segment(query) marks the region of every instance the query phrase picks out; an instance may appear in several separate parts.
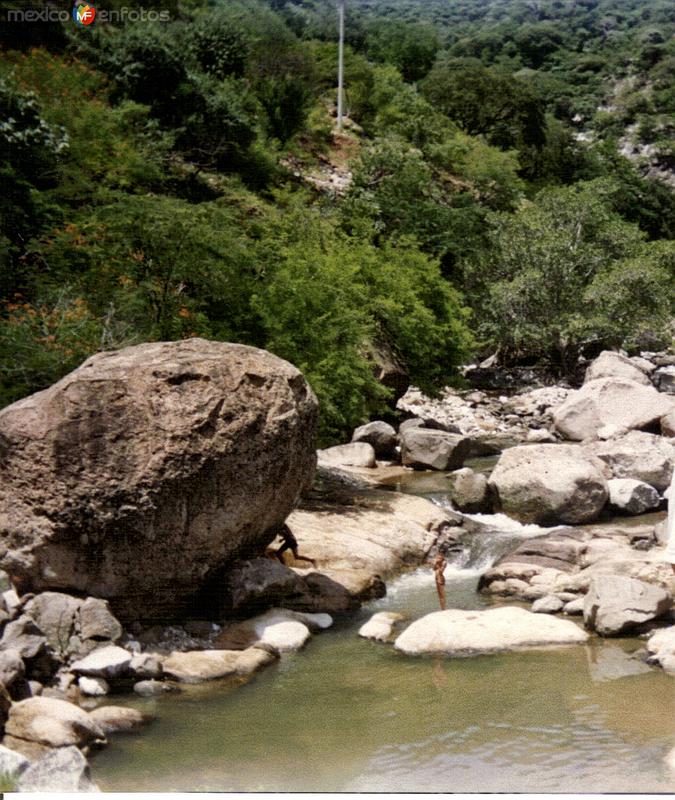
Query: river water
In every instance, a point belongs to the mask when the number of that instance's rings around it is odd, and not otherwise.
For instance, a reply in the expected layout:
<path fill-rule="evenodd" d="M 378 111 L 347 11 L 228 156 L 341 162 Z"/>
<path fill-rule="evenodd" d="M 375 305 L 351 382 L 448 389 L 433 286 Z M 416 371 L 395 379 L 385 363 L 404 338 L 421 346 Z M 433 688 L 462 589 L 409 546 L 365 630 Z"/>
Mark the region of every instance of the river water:
<path fill-rule="evenodd" d="M 426 567 L 390 582 L 387 597 L 367 605 L 353 619 L 313 638 L 303 652 L 287 655 L 245 685 L 223 683 L 189 687 L 181 694 L 152 699 L 114 697 L 113 701 L 156 714 L 157 720 L 139 735 L 116 737 L 110 746 L 92 759 L 92 775 L 104 791 L 166 791 L 611 792 L 675 792 L 675 776 L 664 766 L 663 757 L 675 744 L 675 679 L 645 664 L 635 653 L 642 646 L 639 639 L 595 641 L 587 645 L 457 659 L 406 657 L 389 646 L 361 639 L 356 631 L 377 610 L 396 610 L 414 619 L 438 609 L 433 577 Z M 479 571 L 486 566 L 486 547 L 478 548 L 478 566 L 447 568 L 448 607 L 482 608 L 495 602 L 476 593 Z M 417 474 L 395 487 L 443 501 L 444 475 Z"/>

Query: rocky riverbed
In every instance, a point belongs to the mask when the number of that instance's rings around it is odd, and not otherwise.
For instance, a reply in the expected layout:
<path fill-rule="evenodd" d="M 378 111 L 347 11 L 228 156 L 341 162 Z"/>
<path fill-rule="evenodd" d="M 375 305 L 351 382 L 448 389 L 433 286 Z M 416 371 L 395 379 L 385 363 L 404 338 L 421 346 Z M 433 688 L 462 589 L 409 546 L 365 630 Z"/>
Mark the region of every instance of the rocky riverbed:
<path fill-rule="evenodd" d="M 404 653 L 462 655 L 586 641 L 589 636 L 639 635 L 654 630 L 644 657 L 672 672 L 675 647 L 669 626 L 675 579 L 663 556 L 663 512 L 675 462 L 675 398 L 664 354 L 644 354 L 638 359 L 605 352 L 590 366 L 582 388 L 542 387 L 507 396 L 449 390 L 436 402 L 411 389 L 398 404 L 406 419 L 397 428 L 375 421 L 356 430 L 351 443 L 319 451 L 316 475 L 305 443 L 315 415 L 311 392 L 291 366 L 248 348 L 217 352 L 199 341 L 184 345 L 144 346 L 109 361 L 93 359 L 47 392 L 16 404 L 0 414 L 3 446 L 12 448 L 0 516 L 7 584 L 0 604 L 0 671 L 4 733 L 0 767 L 21 788 L 92 789 L 85 757 L 117 734 L 138 730 L 152 722 L 151 716 L 109 702 L 117 696 L 160 696 L 206 681 L 238 686 L 367 602 L 384 595 L 389 579 L 426 562 L 439 551 L 457 565 L 485 531 L 504 533 L 510 524 L 533 527 L 538 535 L 503 536 L 502 555 L 482 573 L 478 590 L 503 605 L 499 612 L 436 612 L 409 625 L 398 616 L 374 619 L 362 635 L 393 644 Z M 385 485 L 398 477 L 427 470 L 446 475 L 448 503 L 390 490 Z M 56 488 L 43 476 L 16 505 L 7 500 L 32 458 L 45 470 L 61 470 Z M 254 459 L 241 480 L 259 485 L 277 481 L 274 491 L 256 487 L 247 506 L 245 487 L 230 495 L 217 489 L 237 479 L 242 459 Z M 121 447 L 130 460 L 123 468 L 115 449 L 127 440 L 116 418 L 125 414 L 137 420 L 131 432 L 146 443 Z M 275 537 L 285 519 L 299 547 L 275 558 Z M 43 447 L 54 459 L 59 441 L 78 445 L 71 455 L 52 462 L 38 455 Z M 185 498 L 170 514 L 158 511 L 165 493 L 175 490 Z M 102 382 L 111 389 L 111 404 L 91 403 L 90 389 Z M 488 456 L 498 460 L 490 475 L 466 465 Z M 27 534 L 41 502 L 48 510 L 34 539 Z M 97 429 L 106 443 L 104 459 L 86 443 Z M 184 563 L 192 569 L 170 588 L 167 581 Z M 96 480 L 114 480 L 115 491 L 95 492 Z M 636 520 L 629 528 L 611 523 L 616 514 Z M 234 411 L 246 407 L 245 422 L 232 423 Z M 57 503 L 57 487 L 65 498 L 76 485 L 73 501 Z M 175 562 L 165 576 L 161 567 L 171 551 Z M 131 558 L 142 560 L 129 575 L 122 571 Z M 82 502 L 91 520 L 83 534 Z M 195 502 L 204 492 L 212 494 L 206 506 Z M 164 454 L 155 464 L 154 447 Z M 287 454 L 275 464 L 276 450 Z M 59 534 L 78 529 L 78 537 Z"/>

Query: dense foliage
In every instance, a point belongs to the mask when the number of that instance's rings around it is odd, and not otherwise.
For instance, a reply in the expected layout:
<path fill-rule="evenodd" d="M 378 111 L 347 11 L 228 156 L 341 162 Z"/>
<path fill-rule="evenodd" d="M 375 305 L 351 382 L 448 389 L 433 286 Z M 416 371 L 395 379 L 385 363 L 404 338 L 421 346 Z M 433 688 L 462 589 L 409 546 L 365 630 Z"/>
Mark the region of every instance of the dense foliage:
<path fill-rule="evenodd" d="M 151 340 L 201 336 L 265 347 L 299 365 L 321 399 L 321 440 L 338 440 L 350 427 L 392 407 L 392 393 L 378 382 L 375 364 L 381 351 L 392 353 L 413 382 L 431 391 L 454 379 L 456 367 L 469 357 L 498 350 L 502 359 L 544 358 L 562 373 L 570 371 L 585 343 L 632 346 L 643 336 L 666 345 L 673 312 L 675 214 L 672 141 L 675 14 L 667 0 L 456 0 L 348 0 L 346 64 L 346 130 L 335 131 L 336 18 L 334 0 L 145 0 L 145 9 L 169 9 L 170 21 L 97 23 L 89 30 L 69 24 L 0 25 L 0 174 L 0 404 L 8 403 L 55 381 L 95 351 Z M 122 10 L 122 0 L 111 0 L 106 7 Z"/>

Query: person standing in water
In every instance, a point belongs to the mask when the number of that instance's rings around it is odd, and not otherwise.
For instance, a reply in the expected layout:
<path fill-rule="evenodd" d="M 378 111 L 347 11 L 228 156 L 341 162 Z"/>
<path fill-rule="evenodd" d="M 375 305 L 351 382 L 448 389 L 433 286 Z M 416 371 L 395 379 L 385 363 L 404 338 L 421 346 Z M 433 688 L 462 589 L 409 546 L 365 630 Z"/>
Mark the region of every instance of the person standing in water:
<path fill-rule="evenodd" d="M 675 470 L 668 492 L 668 510 L 666 534 L 667 540 L 665 555 L 666 560 L 670 563 L 675 574 Z"/>
<path fill-rule="evenodd" d="M 447 564 L 446 560 L 442 554 L 438 553 L 433 562 L 432 566 L 435 576 L 435 581 L 441 610 L 446 610 L 445 587 L 445 581 L 444 570 Z"/>

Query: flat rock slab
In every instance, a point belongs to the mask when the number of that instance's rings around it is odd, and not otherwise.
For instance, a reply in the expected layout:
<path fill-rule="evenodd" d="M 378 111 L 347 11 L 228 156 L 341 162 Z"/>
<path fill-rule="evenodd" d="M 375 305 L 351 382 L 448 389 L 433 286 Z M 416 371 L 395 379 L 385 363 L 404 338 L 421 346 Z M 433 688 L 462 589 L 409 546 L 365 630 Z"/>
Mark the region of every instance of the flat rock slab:
<path fill-rule="evenodd" d="M 73 663 L 71 667 L 72 672 L 92 677 L 113 678 L 123 674 L 129 669 L 132 659 L 132 654 L 122 648 L 115 645 L 109 645 L 96 650 L 84 658 Z"/>
<path fill-rule="evenodd" d="M 229 650 L 212 650 L 181 652 L 174 652 L 164 661 L 163 668 L 165 673 L 171 677 L 183 683 L 195 683 L 222 678 L 235 675 L 249 675 L 273 662 L 276 656 L 265 650 L 259 648 L 251 647 L 243 651 Z"/>
<path fill-rule="evenodd" d="M 536 614 L 517 607 L 504 607 L 479 611 L 449 610 L 432 613 L 413 623 L 396 639 L 395 648 L 409 655 L 438 654 L 457 656 L 535 648 L 548 645 L 581 644 L 588 640 L 588 634 L 573 622 L 542 614 Z"/>

